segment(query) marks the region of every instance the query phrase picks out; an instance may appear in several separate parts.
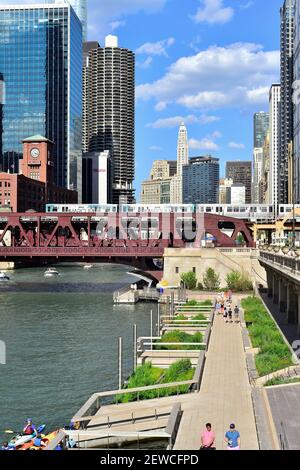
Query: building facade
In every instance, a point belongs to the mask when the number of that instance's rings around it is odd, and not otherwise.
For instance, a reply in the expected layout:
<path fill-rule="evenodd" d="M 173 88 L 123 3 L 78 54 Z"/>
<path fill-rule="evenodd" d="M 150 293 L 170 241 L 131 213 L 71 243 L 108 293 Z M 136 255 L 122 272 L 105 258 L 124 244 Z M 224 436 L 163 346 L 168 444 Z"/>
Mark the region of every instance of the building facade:
<path fill-rule="evenodd" d="M 229 204 L 236 205 L 236 206 L 245 204 L 246 194 L 246 187 L 240 184 L 233 184 L 230 188 L 230 202 L 227 203 Z"/>
<path fill-rule="evenodd" d="M 183 182 L 183 204 L 217 204 L 219 199 L 219 188 L 220 172 L 219 159 L 208 156 L 203 156 L 191 158 L 188 165 L 183 166 L 182 180 Z"/>
<path fill-rule="evenodd" d="M 71 204 L 76 204 L 78 201 L 78 196 L 76 191 L 72 191 L 62 187 L 58 187 L 54 181 L 54 143 L 42 136 L 37 135 L 23 140 L 23 157 L 20 161 L 20 174 L 16 174 L 4 172 L 0 172 L 0 208 L 6 207 L 14 212 L 24 212 L 30 210 L 44 212 L 46 204 L 52 203 Z"/>
<path fill-rule="evenodd" d="M 293 164 L 294 172 L 293 183 L 294 191 L 293 198 L 298 205 L 300 202 L 300 7 L 299 2 L 296 2 L 295 11 L 295 30 L 294 57 L 294 78 L 295 82 L 294 87 L 294 95 L 293 99 L 294 105 L 294 145 L 293 143 L 294 166 Z"/>
<path fill-rule="evenodd" d="M 150 180 L 145 181 L 142 183 L 141 196 L 141 203 L 146 205 L 151 204 L 159 205 L 160 204 L 171 204 L 171 186 L 173 179 L 173 175 L 176 174 L 177 168 L 177 161 L 157 160 L 153 162 L 153 163 L 150 175 Z"/>
<path fill-rule="evenodd" d="M 19 169 L 19 161 L 22 156 L 22 140 L 29 135 L 40 134 L 55 142 L 54 153 L 54 177 L 57 185 L 75 190 L 80 189 L 81 182 L 76 177 L 80 176 L 81 150 L 82 108 L 81 100 L 82 92 L 81 60 L 82 40 L 82 26 L 72 7 L 68 4 L 54 5 L 46 4 L 38 5 L 1 6 L 0 11 L 0 70 L 5 81 L 6 97 L 3 109 L 3 149 L 0 159 L 1 170 L 18 173 Z"/>
<path fill-rule="evenodd" d="M 108 204 L 108 202 L 111 198 L 111 183 L 110 160 L 110 155 L 108 150 L 100 153 L 95 152 L 93 153 L 88 153 L 83 155 L 82 175 L 82 202 L 85 204 L 98 204 L 96 205 Z"/>
<path fill-rule="evenodd" d="M 230 198 L 231 194 L 230 189 L 233 184 L 233 180 L 231 179 L 222 179 L 220 180 L 219 191 L 219 204 L 224 205 L 232 203 Z"/>
<path fill-rule="evenodd" d="M 76 14 L 80 20 L 82 24 L 82 33 L 83 41 L 86 41 L 87 37 L 87 0 L 55 0 L 55 4 L 69 3 L 73 8 Z"/>
<path fill-rule="evenodd" d="M 278 200 L 279 204 L 287 204 L 289 196 L 289 146 L 293 139 L 293 100 L 292 102 L 294 76 L 293 76 L 294 46 L 295 20 L 295 0 L 285 0 L 280 12 L 281 16 L 281 44 L 280 48 L 281 56 L 281 94 L 280 117 L 280 145 L 278 169 Z"/>
<path fill-rule="evenodd" d="M 263 179 L 264 161 L 264 154 L 263 147 L 258 147 L 260 148 L 254 148 L 253 157 L 253 174 L 252 197 L 252 202 L 255 204 L 259 204 L 263 202 L 261 199 L 261 193 L 260 189 L 262 180 Z"/>
<path fill-rule="evenodd" d="M 269 128 L 269 113 L 268 113 L 261 111 L 262 112 L 255 113 L 254 116 L 254 148 L 262 148 Z"/>
<path fill-rule="evenodd" d="M 274 205 L 274 207 L 277 207 L 279 202 L 278 195 L 278 175 L 279 165 L 280 143 L 280 110 L 281 90 L 281 86 L 278 84 L 273 84 L 270 89 L 269 99 L 270 115 L 270 156 L 268 178 L 268 203 Z"/>
<path fill-rule="evenodd" d="M 84 44 L 83 85 L 83 149 L 84 153 L 109 151 L 111 158 L 112 186 L 112 204 L 132 203 L 134 199 L 134 193 L 133 184 L 135 172 L 135 57 L 132 51 L 118 46 L 118 38 L 114 36 L 107 36 L 104 48 L 98 46 L 93 48 L 93 43 Z"/>
<path fill-rule="evenodd" d="M 226 179 L 232 179 L 234 184 L 240 184 L 246 188 L 246 204 L 251 204 L 252 200 L 252 161 L 228 161 L 226 164 Z"/>
<path fill-rule="evenodd" d="M 153 163 L 151 171 L 150 178 L 152 180 L 162 179 L 172 177 L 176 175 L 177 169 L 177 162 L 175 161 L 161 160 L 157 160 L 153 162 Z"/>

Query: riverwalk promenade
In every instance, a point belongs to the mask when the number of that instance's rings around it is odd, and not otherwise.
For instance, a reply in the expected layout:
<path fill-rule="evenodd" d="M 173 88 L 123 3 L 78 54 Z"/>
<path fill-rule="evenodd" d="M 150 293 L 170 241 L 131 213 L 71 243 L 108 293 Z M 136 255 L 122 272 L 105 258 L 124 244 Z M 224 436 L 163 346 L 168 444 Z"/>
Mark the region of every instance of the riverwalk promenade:
<path fill-rule="evenodd" d="M 245 353 L 243 345 L 241 324 L 226 324 L 221 316 L 216 316 L 214 321 L 200 393 L 190 396 L 189 406 L 185 406 L 174 449 L 179 450 L 194 450 L 199 449 L 201 432 L 207 422 L 211 422 L 216 435 L 216 441 L 217 449 L 221 450 L 225 448 L 224 437 L 231 423 L 235 424 L 241 435 L 241 448 L 245 450 L 257 450 L 259 447 L 251 395 L 251 389 L 248 376 Z"/>

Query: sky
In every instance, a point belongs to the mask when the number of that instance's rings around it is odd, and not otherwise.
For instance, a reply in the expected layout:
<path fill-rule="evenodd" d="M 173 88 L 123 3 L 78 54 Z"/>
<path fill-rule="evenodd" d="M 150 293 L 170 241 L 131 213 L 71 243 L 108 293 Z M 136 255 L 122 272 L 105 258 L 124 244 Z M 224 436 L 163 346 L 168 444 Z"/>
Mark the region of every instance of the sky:
<path fill-rule="evenodd" d="M 280 8 L 284 0 L 88 0 L 88 40 L 98 40 L 103 46 L 105 34 L 115 34 L 119 36 L 119 44 L 136 52 L 136 195 L 139 200 L 141 181 L 148 179 L 153 160 L 159 159 L 176 159 L 178 126 L 182 120 L 187 124 L 191 156 L 210 154 L 221 159 L 221 175 L 223 175 L 226 160 L 252 160 L 253 142 L 253 112 L 268 110 L 268 96 L 270 84 L 279 82 Z M 11 3 L 44 3 L 17 0 Z M 0 4 L 8 4 L 7 0 L 0 0 Z"/>

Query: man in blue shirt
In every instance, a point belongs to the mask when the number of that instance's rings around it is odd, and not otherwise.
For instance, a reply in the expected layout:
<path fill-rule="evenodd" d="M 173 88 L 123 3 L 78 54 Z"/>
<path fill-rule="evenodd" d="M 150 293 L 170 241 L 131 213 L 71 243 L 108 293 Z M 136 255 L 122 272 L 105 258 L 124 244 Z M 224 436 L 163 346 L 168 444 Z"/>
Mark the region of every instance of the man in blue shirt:
<path fill-rule="evenodd" d="M 227 445 L 227 450 L 240 450 L 240 434 L 235 428 L 235 424 L 231 424 L 230 426 L 230 430 L 228 431 L 227 432 L 225 436 L 225 442 Z"/>

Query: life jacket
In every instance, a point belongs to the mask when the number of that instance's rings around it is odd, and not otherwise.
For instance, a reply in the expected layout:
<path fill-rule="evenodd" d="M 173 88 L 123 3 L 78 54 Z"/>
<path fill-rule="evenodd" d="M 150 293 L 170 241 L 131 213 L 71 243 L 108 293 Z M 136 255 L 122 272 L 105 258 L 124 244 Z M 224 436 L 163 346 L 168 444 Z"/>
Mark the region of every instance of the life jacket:
<path fill-rule="evenodd" d="M 24 433 L 25 435 L 29 435 L 34 434 L 34 427 L 31 425 L 27 425 L 24 429 Z"/>
<path fill-rule="evenodd" d="M 39 447 L 41 447 L 42 439 L 40 438 L 35 438 L 34 441 L 34 446 Z"/>

